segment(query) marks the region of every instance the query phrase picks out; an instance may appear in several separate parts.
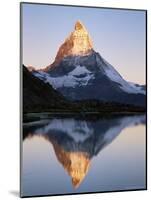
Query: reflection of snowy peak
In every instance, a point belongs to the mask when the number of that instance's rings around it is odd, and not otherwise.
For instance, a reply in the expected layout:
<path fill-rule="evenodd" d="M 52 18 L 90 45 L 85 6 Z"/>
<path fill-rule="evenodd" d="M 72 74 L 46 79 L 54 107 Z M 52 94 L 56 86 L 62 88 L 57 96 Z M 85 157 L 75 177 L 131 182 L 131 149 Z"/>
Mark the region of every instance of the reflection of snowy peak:
<path fill-rule="evenodd" d="M 113 101 L 121 103 L 133 104 L 140 105 L 145 105 L 145 91 L 143 87 L 139 85 L 130 83 L 123 79 L 121 75 L 116 71 L 112 65 L 111 65 L 100 56 L 100 54 L 94 51 L 89 35 L 84 26 L 78 21 L 75 26 L 75 30 L 71 34 L 60 47 L 54 62 L 52 64 L 42 71 L 34 71 L 33 74 L 41 79 L 45 82 L 50 83 L 53 87 L 59 91 L 66 97 L 71 100 L 75 100 L 96 99 L 104 101 Z"/>
<path fill-rule="evenodd" d="M 79 119 L 69 118 L 59 118 L 41 121 L 36 123 L 28 123 L 24 127 L 24 137 L 29 139 L 33 136 L 37 137 L 42 137 L 51 143 L 55 152 L 57 159 L 67 172 L 71 178 L 73 186 L 77 188 L 81 183 L 84 179 L 89 169 L 91 160 L 93 157 L 99 154 L 99 152 L 109 145 L 121 132 L 125 128 L 130 126 L 134 126 L 138 124 L 145 123 L 145 116 L 127 116 L 123 117 L 106 118 L 94 120 Z"/>
<path fill-rule="evenodd" d="M 135 116 L 129 117 L 125 117 L 109 119 L 101 119 L 94 121 L 90 121 L 74 119 L 70 118 L 71 119 L 54 119 L 50 120 L 47 124 L 44 125 L 39 128 L 36 128 L 36 130 L 29 130 L 29 134 L 31 132 L 35 135 L 40 135 L 47 138 L 48 140 L 53 141 L 62 147 L 65 151 L 74 152 L 85 152 L 90 158 L 98 154 L 99 151 L 109 144 L 120 134 L 123 129 L 130 126 L 134 126 L 145 122 L 145 116 Z M 29 126 L 32 128 L 32 125 Z"/>
<path fill-rule="evenodd" d="M 53 119 L 49 124 L 41 129 L 37 129 L 36 133 L 42 132 L 46 134 L 47 133 L 52 132 L 50 131 L 55 130 L 55 132 L 61 132 L 67 135 L 71 138 L 76 142 L 82 142 L 84 141 L 91 136 L 94 132 L 93 128 L 88 126 L 88 123 L 86 121 L 70 119 L 61 119 L 63 120 L 57 119 Z M 56 126 L 57 123 L 57 128 Z"/>

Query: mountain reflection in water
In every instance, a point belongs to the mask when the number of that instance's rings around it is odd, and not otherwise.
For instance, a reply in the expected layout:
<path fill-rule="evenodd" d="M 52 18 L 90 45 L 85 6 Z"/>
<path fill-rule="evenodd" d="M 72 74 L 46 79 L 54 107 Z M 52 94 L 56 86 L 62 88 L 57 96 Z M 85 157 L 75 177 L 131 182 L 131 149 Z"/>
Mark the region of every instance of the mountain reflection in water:
<path fill-rule="evenodd" d="M 42 120 L 38 122 L 33 122 L 24 124 L 24 130 L 23 139 L 30 138 L 32 139 L 35 136 L 41 136 L 52 144 L 57 158 L 67 172 L 71 178 L 73 186 L 76 188 L 78 187 L 85 177 L 89 169 L 91 159 L 95 156 L 105 147 L 113 141 L 121 132 L 125 128 L 129 126 L 133 126 L 139 124 L 145 124 L 145 116 L 135 116 L 131 117 L 126 115 L 125 117 L 103 118 L 95 120 L 91 120 L 89 119 L 85 120 L 81 119 L 67 118 L 62 119 L 58 118 L 46 120 Z"/>

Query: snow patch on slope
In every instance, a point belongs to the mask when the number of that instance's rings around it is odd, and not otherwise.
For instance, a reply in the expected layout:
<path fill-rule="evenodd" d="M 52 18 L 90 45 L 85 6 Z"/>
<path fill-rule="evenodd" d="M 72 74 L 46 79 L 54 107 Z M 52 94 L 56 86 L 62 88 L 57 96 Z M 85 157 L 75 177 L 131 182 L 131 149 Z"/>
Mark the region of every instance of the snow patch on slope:
<path fill-rule="evenodd" d="M 131 86 L 132 87 L 135 89 L 136 89 L 142 92 L 142 94 L 146 94 L 146 91 L 141 87 L 143 86 L 130 82 L 129 83 Z"/>
<path fill-rule="evenodd" d="M 142 90 L 141 86 L 138 85 L 138 87 L 136 84 L 125 81 L 119 73 L 115 70 L 113 66 L 109 64 L 106 60 L 103 59 L 104 62 L 107 66 L 104 67 L 105 73 L 111 80 L 120 84 L 120 88 L 126 92 L 128 93 L 139 94 L 146 94 L 145 90 Z"/>
<path fill-rule="evenodd" d="M 84 66 L 83 66 L 78 65 L 77 67 L 76 65 L 76 68 L 68 74 L 71 75 L 76 76 L 80 75 L 84 75 L 85 73 L 85 75 L 92 74 L 92 72 L 91 72 Z"/>
<path fill-rule="evenodd" d="M 73 88 L 77 86 L 84 86 L 88 84 L 89 80 L 94 78 L 94 75 L 84 66 L 79 66 L 78 64 L 74 70 L 68 73 L 68 75 L 66 75 L 55 77 L 50 76 L 48 73 L 44 72 L 34 72 L 34 75 L 39 78 L 45 82 L 50 84 L 56 89 L 63 87 L 73 87 Z"/>
<path fill-rule="evenodd" d="M 33 74 L 45 82 L 50 84 L 52 85 L 54 89 L 56 89 L 64 87 L 70 87 L 74 88 L 80 86 L 87 86 L 90 80 L 96 79 L 95 78 L 95 73 L 94 73 L 90 71 L 84 66 L 76 65 L 78 59 L 79 61 L 80 57 L 76 57 L 74 65 L 76 66 L 72 71 L 67 74 L 61 76 L 55 77 L 50 75 L 49 73 L 41 71 L 39 72 L 33 72 Z M 119 84 L 120 89 L 127 93 L 134 94 L 146 94 L 146 92 L 143 88 L 142 86 L 132 83 L 128 82 L 125 80 L 123 78 L 114 68 L 111 64 L 110 64 L 104 59 L 96 56 L 96 59 L 98 64 L 100 68 L 100 70 L 103 70 L 103 73 L 111 80 Z M 100 88 L 101 90 L 101 85 Z"/>

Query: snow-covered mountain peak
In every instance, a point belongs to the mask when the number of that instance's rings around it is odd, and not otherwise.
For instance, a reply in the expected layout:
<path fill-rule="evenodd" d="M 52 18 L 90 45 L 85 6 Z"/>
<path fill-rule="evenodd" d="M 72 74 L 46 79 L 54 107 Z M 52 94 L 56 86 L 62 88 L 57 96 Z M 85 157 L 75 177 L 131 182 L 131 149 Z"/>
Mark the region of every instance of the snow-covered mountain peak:
<path fill-rule="evenodd" d="M 85 30 L 86 32 L 86 29 L 80 20 L 78 20 L 75 24 L 75 30 L 79 31 L 80 30 Z"/>
<path fill-rule="evenodd" d="M 93 49 L 93 45 L 88 32 L 83 24 L 79 20 L 75 24 L 73 32 L 69 35 L 65 41 L 60 47 L 57 54 L 54 62 L 43 70 L 33 71 L 33 74 L 45 82 L 50 84 L 55 89 L 59 91 L 65 97 L 70 100 L 98 100 L 108 102 L 116 102 L 124 104 L 145 105 L 145 96 L 146 92 L 145 90 L 145 86 L 138 85 L 133 83 L 130 83 L 122 77 L 114 67 L 110 64 L 98 53 Z"/>
<path fill-rule="evenodd" d="M 88 32 L 83 24 L 79 21 L 78 20 L 75 24 L 74 31 L 70 33 L 70 35 L 66 38 L 64 42 L 60 47 L 57 53 L 54 63 L 53 63 L 49 66 L 46 68 L 48 69 L 54 66 L 60 62 L 60 61 L 66 57 L 71 56 L 76 56 L 80 55 L 81 56 L 88 55 L 92 52 L 93 48 L 92 42 Z"/>

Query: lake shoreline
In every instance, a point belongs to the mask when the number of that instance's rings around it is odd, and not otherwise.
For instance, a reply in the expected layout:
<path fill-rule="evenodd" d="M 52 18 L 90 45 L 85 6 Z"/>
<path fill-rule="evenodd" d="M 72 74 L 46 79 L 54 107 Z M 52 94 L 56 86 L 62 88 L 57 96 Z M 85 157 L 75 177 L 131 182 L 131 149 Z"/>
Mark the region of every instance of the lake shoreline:
<path fill-rule="evenodd" d="M 110 118 L 114 117 L 129 116 L 141 115 L 145 115 L 146 112 L 131 112 L 127 111 L 119 112 L 68 112 L 62 112 L 58 111 L 60 112 L 32 112 L 24 113 L 23 116 L 23 122 L 28 122 L 40 120 L 45 119 L 62 118 L 75 118 L 80 119 L 84 118 L 89 119 Z"/>

